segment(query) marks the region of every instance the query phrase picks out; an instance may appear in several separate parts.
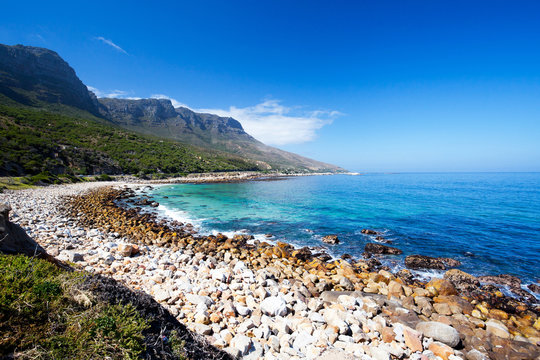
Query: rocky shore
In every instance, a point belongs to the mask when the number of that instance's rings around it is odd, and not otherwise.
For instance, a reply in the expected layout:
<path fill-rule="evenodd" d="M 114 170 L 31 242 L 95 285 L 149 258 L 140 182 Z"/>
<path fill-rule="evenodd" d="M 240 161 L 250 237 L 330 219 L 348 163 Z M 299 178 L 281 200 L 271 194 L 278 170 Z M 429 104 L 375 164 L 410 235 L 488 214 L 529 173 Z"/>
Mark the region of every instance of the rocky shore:
<path fill-rule="evenodd" d="M 250 241 L 249 236 L 198 236 L 188 224 L 169 223 L 148 213 L 120 207 L 118 203 L 133 196 L 132 187 L 124 187 L 116 183 L 86 183 L 67 186 L 41 188 L 0 194 L 0 201 L 12 207 L 11 221 L 19 224 L 50 254 L 91 272 L 112 277 L 132 289 L 143 290 L 168 309 L 172 315 L 210 343 L 234 356 L 250 359 L 385 359 L 534 359 L 540 356 L 540 324 L 538 308 L 504 295 L 486 279 L 482 281 L 457 269 L 447 271 L 443 279 L 436 279 L 426 284 L 416 281 L 407 270 L 394 274 L 377 269 L 377 260 L 331 260 L 306 248 L 296 249 L 285 243 L 270 244 Z M 388 250 L 377 248 L 371 250 L 383 253 Z"/>

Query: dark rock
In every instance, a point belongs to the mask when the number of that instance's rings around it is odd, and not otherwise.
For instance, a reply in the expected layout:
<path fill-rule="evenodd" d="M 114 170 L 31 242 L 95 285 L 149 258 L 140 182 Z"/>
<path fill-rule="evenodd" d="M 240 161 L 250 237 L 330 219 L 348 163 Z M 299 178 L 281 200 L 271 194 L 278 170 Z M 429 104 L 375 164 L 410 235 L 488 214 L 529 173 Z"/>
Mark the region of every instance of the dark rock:
<path fill-rule="evenodd" d="M 412 273 L 407 269 L 403 269 L 396 273 L 396 276 L 403 280 L 406 284 L 412 284 L 414 281 L 414 277 Z"/>
<path fill-rule="evenodd" d="M 514 276 L 507 274 L 503 274 L 497 275 L 482 276 L 478 278 L 482 283 L 493 284 L 503 285 L 507 286 L 511 289 L 517 289 L 521 288 L 521 280 Z"/>
<path fill-rule="evenodd" d="M 540 285 L 536 284 L 537 283 L 532 283 L 527 286 L 529 290 L 530 290 L 535 293 L 540 294 Z"/>
<path fill-rule="evenodd" d="M 370 255 L 373 254 L 386 254 L 397 255 L 402 254 L 402 250 L 392 247 L 376 243 L 367 243 L 364 250 L 366 254 Z"/>
<path fill-rule="evenodd" d="M 44 258 L 48 258 L 50 257 L 43 248 L 27 235 L 25 231 L 20 226 L 9 221 L 9 214 L 11 207 L 6 204 L 0 204 L 0 252 L 7 254 L 23 254 L 29 256 L 38 256 Z"/>
<path fill-rule="evenodd" d="M 313 255 L 313 257 L 315 257 L 319 259 L 324 262 L 328 261 L 332 259 L 332 258 L 333 257 L 326 253 L 318 253 Z"/>
<path fill-rule="evenodd" d="M 378 235 L 379 233 L 377 231 L 369 229 L 362 229 L 361 232 L 362 234 L 371 235 Z"/>
<path fill-rule="evenodd" d="M 312 257 L 312 253 L 310 249 L 308 247 L 304 247 L 300 249 L 299 249 L 295 252 L 293 252 L 294 256 L 295 257 L 303 261 L 306 261 Z"/>
<path fill-rule="evenodd" d="M 470 293 L 478 289 L 480 285 L 480 281 L 474 276 L 457 269 L 451 269 L 444 274 L 444 278 L 449 281 L 461 292 Z"/>
<path fill-rule="evenodd" d="M 341 254 L 341 259 L 346 260 L 350 259 L 353 257 L 349 254 L 343 254 L 342 256 Z"/>
<path fill-rule="evenodd" d="M 405 258 L 405 264 L 408 268 L 415 269 L 436 269 L 445 270 L 450 267 L 454 267 L 462 264 L 458 261 L 453 259 L 447 258 L 436 258 L 428 256 L 422 255 L 410 255 Z"/>
<path fill-rule="evenodd" d="M 336 235 L 327 235 L 322 238 L 322 242 L 329 244 L 338 244 L 339 242 L 338 236 Z"/>

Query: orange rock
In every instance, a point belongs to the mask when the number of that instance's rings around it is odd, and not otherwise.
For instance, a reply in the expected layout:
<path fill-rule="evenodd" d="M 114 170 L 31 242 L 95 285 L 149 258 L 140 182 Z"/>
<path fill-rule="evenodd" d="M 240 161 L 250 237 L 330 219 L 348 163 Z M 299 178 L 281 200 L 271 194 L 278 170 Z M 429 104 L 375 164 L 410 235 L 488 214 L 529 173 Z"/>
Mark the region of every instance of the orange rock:
<path fill-rule="evenodd" d="M 426 289 L 435 296 L 440 295 L 446 296 L 451 295 L 457 295 L 457 291 L 453 284 L 449 281 L 444 279 L 433 279 L 426 285 Z"/>
<path fill-rule="evenodd" d="M 390 281 L 388 285 L 388 298 L 394 297 L 399 298 L 404 295 L 402 284 L 396 281 Z"/>
<path fill-rule="evenodd" d="M 386 343 L 391 343 L 394 339 L 395 341 L 395 334 L 392 328 L 388 327 L 384 327 L 386 328 L 383 328 L 381 333 L 382 337 L 382 340 Z"/>
<path fill-rule="evenodd" d="M 433 352 L 434 354 L 435 355 L 440 357 L 444 360 L 448 360 L 450 355 L 453 355 L 454 353 L 453 349 L 447 345 L 439 342 L 434 342 L 429 345 L 429 350 Z"/>
<path fill-rule="evenodd" d="M 502 310 L 496 309 L 490 309 L 489 312 L 490 317 L 491 317 L 498 320 L 507 320 L 509 317 L 507 313 Z"/>
<path fill-rule="evenodd" d="M 417 352 L 415 351 L 421 352 L 423 351 L 422 338 L 422 334 L 419 332 L 408 327 L 403 326 L 403 330 L 404 338 L 406 346 L 413 352 Z"/>

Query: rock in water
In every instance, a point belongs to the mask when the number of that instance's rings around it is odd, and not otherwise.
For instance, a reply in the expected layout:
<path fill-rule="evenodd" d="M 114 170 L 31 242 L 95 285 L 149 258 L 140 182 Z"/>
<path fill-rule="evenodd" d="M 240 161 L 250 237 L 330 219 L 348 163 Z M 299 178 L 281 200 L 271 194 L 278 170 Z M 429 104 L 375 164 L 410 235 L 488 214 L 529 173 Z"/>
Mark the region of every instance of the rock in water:
<path fill-rule="evenodd" d="M 397 255 L 402 254 L 402 250 L 392 247 L 376 243 L 369 243 L 365 245 L 365 250 L 364 248 L 365 253 L 369 255 L 374 254 L 386 254 Z"/>
<path fill-rule="evenodd" d="M 410 255 L 405 258 L 405 264 L 408 268 L 417 269 L 434 269 L 445 270 L 450 267 L 456 267 L 462 264 L 458 261 L 453 259 L 447 258 L 436 258 L 428 256 L 422 255 Z"/>
<path fill-rule="evenodd" d="M 378 235 L 379 233 L 377 231 L 369 229 L 362 229 L 361 232 L 362 234 L 371 235 Z"/>
<path fill-rule="evenodd" d="M 460 337 L 458 331 L 452 327 L 448 325 L 439 322 L 430 321 L 426 322 L 421 322 L 416 326 L 416 330 L 421 332 L 424 336 L 429 337 L 448 345 L 452 347 L 456 347 L 460 342 Z"/>
<path fill-rule="evenodd" d="M 338 236 L 336 235 L 327 235 L 322 238 L 322 240 L 324 243 L 333 244 L 338 244 L 339 242 Z"/>

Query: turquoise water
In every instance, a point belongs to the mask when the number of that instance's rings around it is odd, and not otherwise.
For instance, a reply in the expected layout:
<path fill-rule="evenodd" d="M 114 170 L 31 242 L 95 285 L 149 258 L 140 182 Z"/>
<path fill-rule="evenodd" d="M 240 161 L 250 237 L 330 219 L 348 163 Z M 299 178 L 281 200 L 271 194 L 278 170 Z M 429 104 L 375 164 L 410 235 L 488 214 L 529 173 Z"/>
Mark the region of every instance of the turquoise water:
<path fill-rule="evenodd" d="M 540 280 L 540 173 L 453 173 L 449 174 L 378 174 L 355 176 L 346 175 L 294 177 L 278 181 L 255 181 L 240 183 L 212 184 L 185 184 L 161 186 L 151 191 L 151 196 L 161 204 L 158 210 L 165 215 L 184 221 L 192 222 L 203 233 L 223 232 L 228 233 L 244 231 L 263 239 L 263 234 L 274 234 L 273 240 L 281 240 L 300 246 L 322 246 L 321 237 L 328 234 L 337 234 L 342 243 L 328 246 L 330 253 L 337 256 L 346 253 L 360 257 L 366 242 L 374 241 L 374 237 L 361 234 L 361 228 L 370 228 L 383 232 L 385 238 L 392 240 L 394 246 L 403 250 L 403 257 L 386 257 L 385 264 L 399 268 L 405 255 L 420 254 L 455 258 L 463 263 L 462 270 L 479 275 L 508 273 L 518 276 L 527 282 Z"/>

